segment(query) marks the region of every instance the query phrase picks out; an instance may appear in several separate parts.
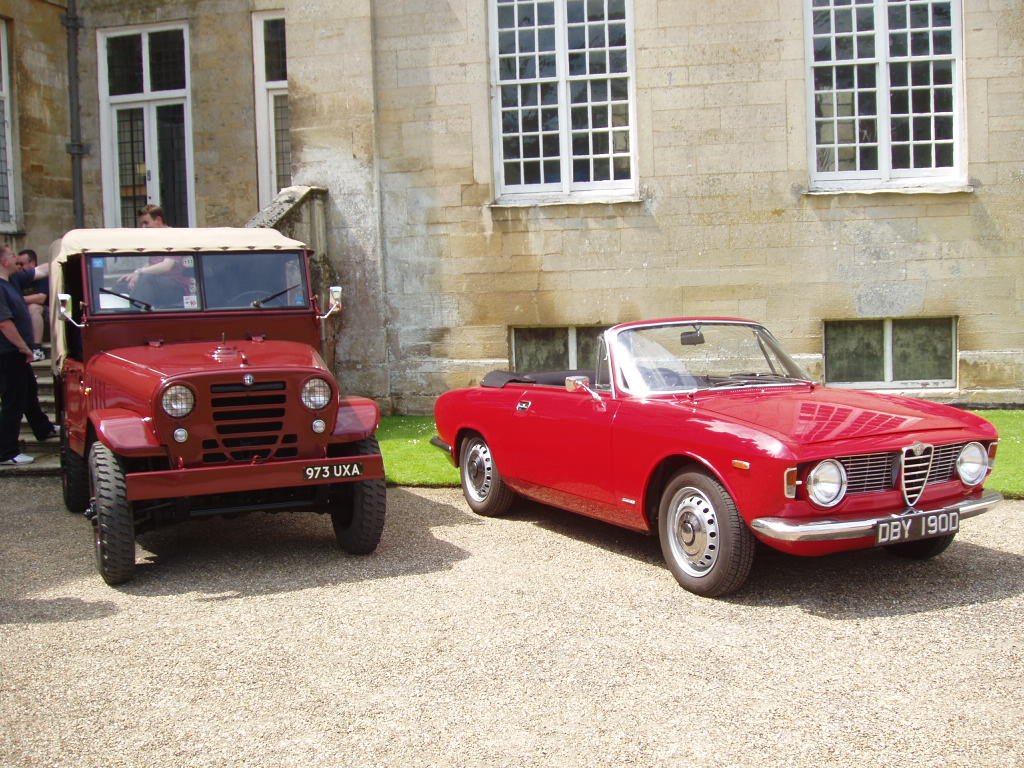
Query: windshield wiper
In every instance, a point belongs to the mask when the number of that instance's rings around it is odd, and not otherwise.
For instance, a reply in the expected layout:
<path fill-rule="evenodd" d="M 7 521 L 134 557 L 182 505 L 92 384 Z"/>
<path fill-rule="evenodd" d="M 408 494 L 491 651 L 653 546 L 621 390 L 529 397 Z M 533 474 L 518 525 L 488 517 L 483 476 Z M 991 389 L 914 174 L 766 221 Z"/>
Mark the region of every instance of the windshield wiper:
<path fill-rule="evenodd" d="M 131 305 L 136 306 L 148 312 L 152 310 L 152 305 L 144 301 L 135 298 L 129 295 L 121 293 L 105 288 L 100 288 L 98 293 L 112 295 L 127 300 Z"/>
<path fill-rule="evenodd" d="M 281 296 L 298 287 L 299 287 L 299 284 L 295 284 L 264 298 L 253 300 L 251 306 L 255 308 L 261 309 L 265 303 L 273 300 Z"/>
<path fill-rule="evenodd" d="M 712 386 L 716 388 L 729 387 L 740 387 L 752 384 L 758 384 L 764 382 L 781 382 L 806 383 L 805 380 L 779 374 L 769 373 L 744 372 L 730 374 L 726 377 L 713 381 Z"/>

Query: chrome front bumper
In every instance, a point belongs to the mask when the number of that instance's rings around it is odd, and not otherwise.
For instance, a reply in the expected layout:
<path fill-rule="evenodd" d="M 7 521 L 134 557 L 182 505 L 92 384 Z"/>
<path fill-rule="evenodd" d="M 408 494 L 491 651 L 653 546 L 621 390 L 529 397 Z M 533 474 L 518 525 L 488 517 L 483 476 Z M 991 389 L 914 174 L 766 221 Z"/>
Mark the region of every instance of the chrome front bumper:
<path fill-rule="evenodd" d="M 831 541 L 872 537 L 878 524 L 900 518 L 900 514 L 888 514 L 874 517 L 848 520 L 822 519 L 807 520 L 774 517 L 756 518 L 751 523 L 752 529 L 760 536 L 766 539 L 789 542 Z M 962 519 L 982 514 L 1004 499 L 999 492 L 985 492 L 981 498 L 965 500 L 956 504 L 934 508 L 907 509 L 904 514 L 927 512 L 957 512 Z"/>

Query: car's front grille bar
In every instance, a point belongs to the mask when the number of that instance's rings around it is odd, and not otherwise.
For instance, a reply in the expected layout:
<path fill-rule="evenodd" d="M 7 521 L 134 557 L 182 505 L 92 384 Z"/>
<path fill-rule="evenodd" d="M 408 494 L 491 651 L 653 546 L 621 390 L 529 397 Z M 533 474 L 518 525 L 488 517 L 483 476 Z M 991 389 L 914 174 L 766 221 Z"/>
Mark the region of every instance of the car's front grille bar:
<path fill-rule="evenodd" d="M 296 442 L 296 435 L 282 434 L 287 414 L 287 383 L 283 381 L 268 381 L 249 385 L 230 383 L 214 384 L 210 386 L 210 405 L 216 438 L 203 441 L 203 462 L 214 464 L 236 461 L 247 462 L 257 459 L 292 458 L 297 454 L 294 446 Z"/>
<path fill-rule="evenodd" d="M 890 491 L 900 487 L 903 491 L 907 502 L 911 506 L 916 503 L 926 486 L 955 478 L 956 461 L 963 446 L 962 442 L 940 446 L 922 446 L 920 455 L 915 454 L 913 449 L 909 448 L 902 452 L 889 452 L 838 457 L 847 474 L 848 493 L 866 493 Z"/>

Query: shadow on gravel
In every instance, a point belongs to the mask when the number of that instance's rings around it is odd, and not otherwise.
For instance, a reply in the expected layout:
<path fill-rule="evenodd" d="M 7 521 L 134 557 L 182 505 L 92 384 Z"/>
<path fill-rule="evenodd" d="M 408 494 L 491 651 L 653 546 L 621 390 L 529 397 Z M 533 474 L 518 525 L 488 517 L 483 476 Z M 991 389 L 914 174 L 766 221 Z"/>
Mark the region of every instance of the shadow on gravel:
<path fill-rule="evenodd" d="M 819 617 L 843 620 L 916 614 L 1001 600 L 1024 594 L 1024 557 L 957 539 L 947 551 L 931 560 L 915 561 L 896 557 L 883 550 L 874 549 L 815 558 L 804 558 L 788 555 L 766 547 L 759 547 L 747 587 L 728 600 L 741 605 L 794 605 Z"/>
<path fill-rule="evenodd" d="M 36 624 L 65 623 L 100 619 L 114 615 L 119 610 L 113 602 L 107 601 L 91 602 L 76 598 L 63 597 L 52 599 L 0 599 L 0 624 L 18 623 L 23 624 Z"/>
<path fill-rule="evenodd" d="M 138 537 L 136 576 L 131 582 L 116 588 L 105 587 L 95 569 L 90 525 L 82 516 L 67 514 L 60 500 L 60 483 L 20 482 L 17 494 L 0 501 L 0 511 L 10 516 L 6 536 L 0 540 L 0 625 L 18 623 L 64 623 L 104 618 L 118 613 L 122 596 L 149 597 L 198 592 L 203 600 L 230 600 L 248 596 L 283 593 L 328 585 L 446 571 L 469 554 L 434 535 L 432 531 L 447 526 L 480 524 L 468 511 L 397 488 L 388 488 L 388 512 L 383 538 L 375 553 L 367 556 L 350 556 L 337 546 L 329 516 L 309 512 L 261 513 L 193 521 L 148 532 Z M 88 579 L 89 594 L 110 594 L 112 599 L 91 600 L 64 596 L 53 598 L 31 597 Z"/>
<path fill-rule="evenodd" d="M 927 561 L 906 560 L 878 548 L 814 558 L 792 556 L 759 544 L 749 579 L 740 592 L 719 599 L 737 605 L 764 606 L 796 606 L 819 617 L 846 620 L 914 614 L 1007 599 L 1024 593 L 1024 557 L 957 539 L 944 554 Z M 506 519 L 532 524 L 640 562 L 664 565 L 658 539 L 537 503 L 519 499 Z"/>
<path fill-rule="evenodd" d="M 287 513 L 253 513 L 232 518 L 214 518 L 190 521 L 139 535 L 135 579 L 116 589 L 135 596 L 150 597 L 199 591 L 212 601 L 281 593 L 339 584 L 444 571 L 469 555 L 465 551 L 433 535 L 431 528 L 472 523 L 463 512 L 447 504 L 437 503 L 399 488 L 388 489 L 388 516 L 382 541 L 373 555 L 351 556 L 337 546 L 329 516 L 309 512 Z"/>

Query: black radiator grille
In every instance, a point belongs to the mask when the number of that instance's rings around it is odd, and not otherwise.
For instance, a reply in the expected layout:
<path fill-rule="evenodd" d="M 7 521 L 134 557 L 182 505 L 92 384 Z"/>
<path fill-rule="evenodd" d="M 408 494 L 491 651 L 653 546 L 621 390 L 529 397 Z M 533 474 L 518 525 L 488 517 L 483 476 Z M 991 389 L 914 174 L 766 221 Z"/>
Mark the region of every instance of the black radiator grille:
<path fill-rule="evenodd" d="M 216 438 L 204 440 L 203 463 L 249 462 L 255 460 L 297 457 L 297 434 L 283 434 L 289 400 L 286 381 L 271 381 L 251 384 L 215 384 L 210 387 L 210 404 Z"/>

